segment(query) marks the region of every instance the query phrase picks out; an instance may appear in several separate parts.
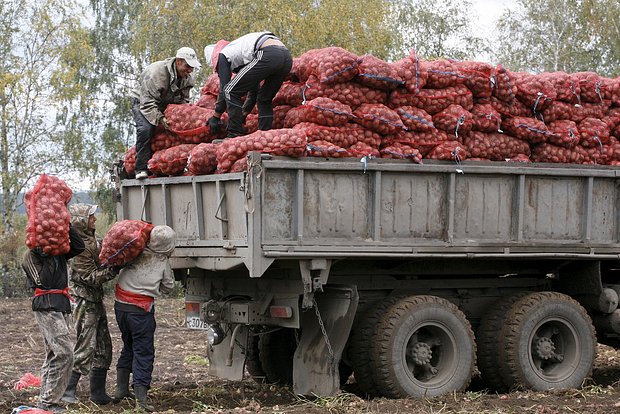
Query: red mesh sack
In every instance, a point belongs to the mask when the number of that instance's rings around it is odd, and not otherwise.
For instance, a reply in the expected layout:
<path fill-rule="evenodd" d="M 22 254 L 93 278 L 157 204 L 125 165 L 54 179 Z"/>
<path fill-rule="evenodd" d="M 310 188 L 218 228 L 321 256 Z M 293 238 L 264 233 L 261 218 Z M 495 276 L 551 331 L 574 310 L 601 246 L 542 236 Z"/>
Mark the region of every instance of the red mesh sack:
<path fill-rule="evenodd" d="M 579 146 L 574 149 L 581 152 L 583 155 L 584 161 L 583 159 L 582 164 L 603 165 L 608 164 L 608 154 L 607 149 L 608 145 L 600 145 L 593 147 L 585 147 Z"/>
<path fill-rule="evenodd" d="M 428 78 L 428 72 L 425 66 L 419 58 L 414 50 L 411 50 L 410 55 L 391 64 L 394 69 L 396 70 L 397 76 L 405 82 L 404 88 L 410 93 L 416 94 L 426 85 Z"/>
<path fill-rule="evenodd" d="M 610 132 L 609 127 L 603 120 L 594 118 L 586 118 L 579 122 L 578 128 L 580 133 L 580 145 L 586 148 L 610 144 Z"/>
<path fill-rule="evenodd" d="M 64 181 L 54 176 L 41 174 L 34 187 L 26 193 L 24 198 L 28 220 L 26 228 L 26 244 L 29 249 L 40 248 L 45 254 L 53 256 L 62 255 L 68 253 L 70 249 L 69 234 L 70 215 L 67 206 L 72 196 L 72 191 Z"/>
<path fill-rule="evenodd" d="M 450 137 L 446 132 L 438 129 L 422 132 L 409 132 L 405 131 L 386 138 L 386 140 L 389 144 L 398 142 L 419 150 L 422 156 L 426 156 L 435 146 L 442 142 L 454 139 L 454 136 Z"/>
<path fill-rule="evenodd" d="M 248 114 L 245 120 L 244 127 L 247 135 L 248 134 L 252 133 L 258 130 L 258 114 L 254 114 L 250 113 L 251 114 Z"/>
<path fill-rule="evenodd" d="M 515 97 L 521 102 L 533 113 L 541 112 L 545 109 L 556 99 L 557 95 L 555 88 L 551 83 L 546 81 L 538 76 L 526 73 L 515 73 L 513 78 L 517 91 Z"/>
<path fill-rule="evenodd" d="M 556 94 L 556 99 L 566 102 L 574 104 L 580 103 L 580 97 L 581 89 L 577 80 L 569 74 L 562 72 L 545 72 L 538 75 L 537 76 L 543 80 L 550 83 L 555 88 Z"/>
<path fill-rule="evenodd" d="M 487 63 L 481 62 L 461 61 L 459 62 L 453 62 L 456 68 L 461 75 L 465 76 L 465 84 L 472 93 L 475 98 L 487 98 L 492 96 L 492 78 L 494 81 L 495 73 L 495 68 Z"/>
<path fill-rule="evenodd" d="M 404 81 L 399 77 L 395 68 L 388 63 L 372 55 L 366 55 L 361 58 L 358 69 L 357 81 L 362 84 L 376 89 L 391 90 L 404 85 Z"/>
<path fill-rule="evenodd" d="M 233 173 L 234 172 L 242 172 L 247 170 L 248 166 L 248 161 L 247 157 L 242 157 L 233 163 L 231 167 L 229 172 Z"/>
<path fill-rule="evenodd" d="M 502 130 L 507 133 L 515 137 L 526 141 L 531 144 L 547 142 L 549 136 L 553 134 L 549 131 L 547 127 L 543 122 L 533 118 L 523 117 L 513 117 L 503 120 L 502 125 Z"/>
<path fill-rule="evenodd" d="M 382 158 L 397 159 L 407 159 L 413 162 L 418 164 L 422 164 L 422 156 L 419 150 L 402 143 L 395 142 L 381 149 L 380 152 Z"/>
<path fill-rule="evenodd" d="M 154 174 L 160 176 L 175 176 L 182 175 L 187 165 L 187 160 L 195 144 L 181 144 L 174 147 L 155 152 L 147 164 L 148 169 Z"/>
<path fill-rule="evenodd" d="M 371 157 L 379 158 L 381 155 L 378 149 L 363 142 L 358 142 L 347 148 L 347 150 L 351 156 L 360 157 L 370 156 Z"/>
<path fill-rule="evenodd" d="M 594 72 L 579 72 L 572 74 L 572 76 L 580 86 L 580 94 L 581 102 L 598 103 L 603 102 L 602 89 L 602 80 L 600 76 Z"/>
<path fill-rule="evenodd" d="M 101 248 L 99 259 L 102 267 L 121 266 L 128 264 L 139 256 L 146 246 L 149 240 L 150 233 L 154 226 L 152 224 L 138 220 L 123 220 L 114 223 L 102 240 Z"/>
<path fill-rule="evenodd" d="M 272 101 L 273 106 L 284 105 L 298 106 L 302 104 L 304 99 L 303 94 L 303 88 L 306 86 L 302 83 L 288 81 L 283 83 Z"/>
<path fill-rule="evenodd" d="M 196 105 L 186 104 L 169 104 L 164 113 L 171 131 L 180 137 L 184 143 L 192 143 L 196 144 L 202 142 L 207 142 L 211 140 L 222 136 L 222 134 L 212 134 L 205 122 L 214 114 L 214 110 L 201 107 Z"/>
<path fill-rule="evenodd" d="M 182 137 L 170 131 L 163 128 L 157 127 L 151 141 L 151 148 L 153 152 L 154 152 L 169 148 L 182 144 L 184 141 Z"/>
<path fill-rule="evenodd" d="M 601 87 L 602 91 L 602 95 L 605 100 L 610 100 L 611 104 L 616 106 L 620 106 L 620 77 L 612 79 L 610 78 L 601 78 L 602 85 Z"/>
<path fill-rule="evenodd" d="M 354 111 L 354 121 L 366 128 L 381 134 L 391 134 L 403 129 L 405 128 L 398 114 L 383 104 L 363 104 Z"/>
<path fill-rule="evenodd" d="M 459 105 L 450 105 L 445 109 L 434 115 L 433 116 L 433 122 L 436 127 L 437 128 L 456 136 L 457 139 L 462 136 L 468 133 L 472 130 L 474 123 L 474 119 L 472 114 Z"/>
<path fill-rule="evenodd" d="M 414 106 L 423 109 L 431 115 L 438 113 L 452 104 L 459 105 L 468 110 L 473 107 L 473 95 L 465 85 L 459 85 L 442 89 L 423 89 L 416 95 L 411 94 L 400 90 L 396 90 L 392 92 L 388 100 L 388 107 L 395 108 L 405 106 Z"/>
<path fill-rule="evenodd" d="M 197 102 L 196 103 L 197 106 L 202 107 L 208 109 L 215 109 L 215 105 L 217 101 L 217 96 L 207 94 L 205 95 L 201 95 Z"/>
<path fill-rule="evenodd" d="M 294 126 L 294 129 L 303 129 L 306 133 L 308 142 L 319 141 L 327 141 L 339 147 L 346 148 L 358 142 L 357 137 L 350 133 L 350 129 L 346 126 L 331 127 L 307 122 L 303 122 Z"/>
<path fill-rule="evenodd" d="M 511 162 L 515 162 L 530 163 L 532 162 L 529 155 L 523 154 L 519 154 L 515 156 L 508 159 L 506 159 L 506 161 Z"/>
<path fill-rule="evenodd" d="M 479 103 L 490 103 L 496 111 L 500 113 L 502 117 L 519 116 L 531 116 L 531 111 L 522 103 L 519 100 L 515 99 L 510 102 L 505 102 L 493 96 L 488 99 L 480 100 Z"/>
<path fill-rule="evenodd" d="M 492 93 L 494 97 L 506 103 L 510 103 L 514 100 L 517 93 L 517 88 L 515 83 L 512 77 L 512 72 L 507 71 L 501 64 L 497 66 L 495 73 L 495 86 Z"/>
<path fill-rule="evenodd" d="M 462 144 L 457 141 L 444 141 L 438 145 L 430 151 L 426 158 L 432 159 L 443 160 L 452 160 L 458 162 L 465 160 L 469 157 L 469 153 L 466 147 Z"/>
<path fill-rule="evenodd" d="M 578 119 L 576 107 L 573 104 L 561 101 L 555 101 L 550 104 L 542 113 L 543 119 L 547 122 L 553 122 L 559 120 L 571 120 L 577 122 L 584 118 Z"/>
<path fill-rule="evenodd" d="M 468 150 L 471 157 L 479 158 L 497 161 L 505 160 L 523 154 L 530 155 L 530 147 L 528 143 L 513 137 L 495 132 L 487 133 L 474 131 L 463 141 Z"/>
<path fill-rule="evenodd" d="M 501 121 L 502 121 L 500 113 L 490 104 L 474 104 L 471 113 L 473 117 L 473 124 L 472 129 L 477 131 L 486 132 L 497 132 L 501 127 Z"/>
<path fill-rule="evenodd" d="M 583 103 L 580 105 L 575 106 L 573 113 L 573 121 L 579 122 L 586 118 L 592 118 L 603 119 L 610 106 L 610 101 L 604 100 L 600 103 Z"/>
<path fill-rule="evenodd" d="M 362 104 L 367 103 L 385 103 L 388 95 L 386 91 L 375 89 L 353 82 L 347 82 L 332 84 L 323 84 L 316 82 L 314 77 L 311 77 L 301 92 L 305 100 L 312 100 L 319 97 L 325 97 L 342 103 L 349 106 L 353 110 L 357 108 Z"/>
<path fill-rule="evenodd" d="M 323 125 L 330 126 L 345 125 L 353 116 L 351 109 L 349 106 L 328 98 L 320 97 L 307 102 L 306 104 L 288 111 L 284 120 L 284 127 L 289 128 L 301 122 L 312 122 Z"/>
<path fill-rule="evenodd" d="M 376 132 L 365 128 L 361 126 L 353 124 L 346 124 L 345 127 L 345 132 L 358 142 L 363 143 L 375 148 L 379 147 L 382 141 L 382 136 Z"/>
<path fill-rule="evenodd" d="M 553 134 L 549 136 L 548 142 L 554 145 L 560 146 L 568 148 L 572 148 L 579 144 L 580 138 L 580 134 L 576 123 L 569 120 L 560 120 L 551 122 L 548 125 L 548 129 Z"/>
<path fill-rule="evenodd" d="M 399 116 L 405 128 L 409 131 L 429 131 L 435 129 L 432 116 L 422 109 L 412 106 L 405 106 L 394 109 Z"/>
<path fill-rule="evenodd" d="M 212 73 L 214 74 L 209 75 L 200 91 L 201 95 L 209 94 L 217 97 L 219 93 L 220 86 L 219 75 L 216 73 Z"/>
<path fill-rule="evenodd" d="M 349 152 L 345 149 L 334 144 L 328 141 L 320 140 L 316 140 L 318 141 L 309 142 L 306 147 L 306 155 L 313 157 L 320 157 L 339 158 L 348 157 L 350 156 Z"/>
<path fill-rule="evenodd" d="M 123 167 L 125 171 L 128 176 L 134 176 L 135 174 L 136 151 L 136 147 L 132 145 L 126 152 L 124 158 Z"/>
<path fill-rule="evenodd" d="M 217 171 L 221 173 L 229 171 L 235 161 L 246 156 L 248 152 L 255 151 L 277 155 L 282 155 L 294 157 L 301 157 L 304 153 L 306 142 L 306 133 L 301 129 L 276 129 L 274 130 L 262 131 L 260 130 L 248 135 L 227 139 L 217 145 L 216 152 L 218 164 Z"/>
<path fill-rule="evenodd" d="M 581 164 L 584 159 L 583 155 L 578 151 L 576 150 L 579 146 L 575 147 L 575 150 L 550 144 L 548 143 L 532 146 L 532 153 L 530 157 L 533 162 L 565 163 L 574 163 Z"/>
<path fill-rule="evenodd" d="M 463 74 L 458 70 L 456 65 L 447 60 L 435 60 L 433 61 L 426 61 L 422 63 L 428 72 L 428 79 L 426 85 L 427 88 L 441 89 L 455 86 L 459 84 L 463 84 L 467 79 L 467 76 Z"/>
<path fill-rule="evenodd" d="M 187 162 L 188 173 L 195 176 L 200 175 L 210 174 L 214 173 L 217 167 L 216 144 L 208 143 L 202 143 L 195 146 L 190 153 Z"/>
<path fill-rule="evenodd" d="M 272 129 L 280 129 L 284 127 L 284 120 L 288 112 L 292 107 L 288 105 L 279 105 L 273 109 Z M 258 114 L 251 113 L 246 117 L 244 127 L 247 134 L 257 131 L 259 127 L 258 122 L 259 118 Z"/>
<path fill-rule="evenodd" d="M 620 161 L 620 144 L 618 141 L 614 140 L 610 145 L 605 146 L 606 155 L 605 158 L 607 164 L 610 165 L 618 165 L 612 163 Z"/>
<path fill-rule="evenodd" d="M 300 56 L 295 68 L 296 72 L 295 74 L 300 81 L 304 82 L 312 75 L 316 76 L 321 83 L 332 83 L 345 82 L 353 79 L 358 74 L 359 58 L 354 54 L 340 47 L 325 47 L 327 48 L 309 50 Z"/>

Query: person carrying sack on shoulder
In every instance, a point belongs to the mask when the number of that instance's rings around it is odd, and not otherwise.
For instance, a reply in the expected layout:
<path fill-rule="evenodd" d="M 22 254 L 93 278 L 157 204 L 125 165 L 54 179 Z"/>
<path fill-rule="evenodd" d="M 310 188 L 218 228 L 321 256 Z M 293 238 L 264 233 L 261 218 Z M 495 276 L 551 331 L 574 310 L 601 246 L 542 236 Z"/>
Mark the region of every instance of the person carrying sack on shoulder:
<path fill-rule="evenodd" d="M 117 364 L 118 379 L 115 399 L 121 400 L 129 395 L 129 375 L 133 372 L 133 384 L 137 408 L 150 412 L 154 411 L 154 407 L 148 403 L 147 394 L 151 384 L 155 352 L 154 343 L 154 335 L 156 327 L 155 314 L 155 298 L 174 289 L 174 278 L 169 259 L 175 247 L 176 235 L 173 229 L 164 225 L 158 225 L 151 230 L 149 241 L 142 253 L 132 262 L 121 269 L 115 291 L 115 314 L 123 342 L 123 346 Z"/>
<path fill-rule="evenodd" d="M 33 290 L 32 308 L 36 322 L 44 339 L 45 358 L 41 370 L 41 383 L 38 408 L 60 414 L 66 410 L 61 404 L 61 398 L 67 386 L 73 363 L 73 345 L 70 332 L 69 323 L 72 299 L 69 293 L 68 282 L 68 260 L 82 253 L 85 249 L 85 244 L 75 228 L 69 225 L 69 252 L 63 255 L 54 256 L 46 254 L 38 247 L 27 251 L 23 259 L 22 266 L 27 278 L 27 286 Z"/>

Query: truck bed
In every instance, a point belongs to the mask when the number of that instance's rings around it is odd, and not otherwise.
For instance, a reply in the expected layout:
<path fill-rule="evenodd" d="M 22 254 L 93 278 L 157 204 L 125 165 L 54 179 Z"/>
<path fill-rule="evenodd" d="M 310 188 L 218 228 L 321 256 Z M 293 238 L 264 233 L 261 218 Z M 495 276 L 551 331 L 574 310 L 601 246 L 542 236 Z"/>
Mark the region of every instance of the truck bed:
<path fill-rule="evenodd" d="M 400 160 L 373 159 L 363 162 L 358 159 L 336 159 L 271 157 L 254 153 L 249 156 L 248 172 L 121 181 L 118 219 L 141 219 L 157 224 L 169 224 L 177 233 L 177 246 L 172 259 L 173 268 L 199 268 L 207 270 L 225 270 L 244 265 L 252 277 L 260 277 L 274 260 L 321 258 L 403 258 L 438 259 L 447 258 L 541 259 L 550 258 L 617 259 L 620 255 L 618 169 L 610 167 L 557 164 L 533 164 L 471 161 L 462 163 L 427 161 L 422 165 Z"/>

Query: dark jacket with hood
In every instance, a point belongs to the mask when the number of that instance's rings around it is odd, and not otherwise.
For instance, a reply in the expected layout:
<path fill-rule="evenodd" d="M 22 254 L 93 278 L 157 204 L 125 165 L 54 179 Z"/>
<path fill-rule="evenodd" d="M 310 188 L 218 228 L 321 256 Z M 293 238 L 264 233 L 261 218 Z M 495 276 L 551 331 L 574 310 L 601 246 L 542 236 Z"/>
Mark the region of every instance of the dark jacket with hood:
<path fill-rule="evenodd" d="M 22 265 L 27 277 L 27 286 L 35 291 L 37 289 L 44 291 L 52 290 L 57 291 L 62 291 L 68 288 L 68 281 L 67 260 L 68 260 L 84 251 L 85 247 L 83 240 L 75 229 L 70 225 L 69 230 L 70 248 L 69 252 L 63 255 L 51 256 L 44 253 L 38 248 L 28 250 L 25 255 Z M 59 292 L 55 293 L 43 294 L 39 296 L 35 296 L 32 301 L 32 311 L 54 311 L 66 313 L 71 313 L 70 299 L 67 295 Z"/>

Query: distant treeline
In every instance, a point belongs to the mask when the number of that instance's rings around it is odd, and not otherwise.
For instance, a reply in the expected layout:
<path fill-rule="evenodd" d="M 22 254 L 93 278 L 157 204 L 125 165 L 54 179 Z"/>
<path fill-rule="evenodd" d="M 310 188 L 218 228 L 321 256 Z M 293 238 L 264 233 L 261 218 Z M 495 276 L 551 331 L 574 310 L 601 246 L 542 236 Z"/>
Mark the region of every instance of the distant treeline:
<path fill-rule="evenodd" d="M 86 203 L 93 204 L 94 202 L 90 195 L 86 190 L 81 192 L 74 192 L 70 204 L 77 203 Z M 17 206 L 15 210 L 15 214 L 26 214 L 26 207 L 23 201 L 24 193 L 20 193 L 18 197 Z M 0 193 L 0 207 L 3 203 L 3 195 L 4 194 Z"/>

